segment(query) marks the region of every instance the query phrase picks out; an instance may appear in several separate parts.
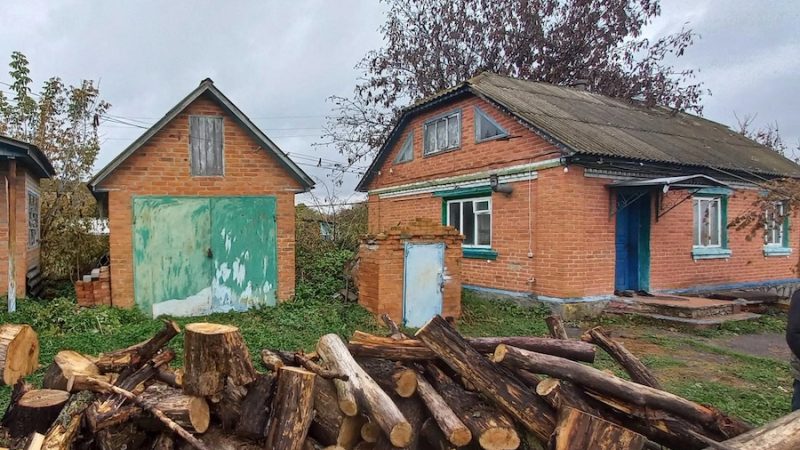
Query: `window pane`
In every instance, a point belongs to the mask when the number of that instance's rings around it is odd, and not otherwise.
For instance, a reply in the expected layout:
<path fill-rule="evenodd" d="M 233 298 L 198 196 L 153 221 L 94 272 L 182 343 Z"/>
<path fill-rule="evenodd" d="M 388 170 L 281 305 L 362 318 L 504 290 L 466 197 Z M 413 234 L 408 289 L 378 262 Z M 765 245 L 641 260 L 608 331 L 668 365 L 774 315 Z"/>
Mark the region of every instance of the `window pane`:
<path fill-rule="evenodd" d="M 693 245 L 697 246 L 701 245 L 700 242 L 699 223 L 700 225 L 699 214 L 699 200 L 695 199 L 693 202 Z"/>
<path fill-rule="evenodd" d="M 458 146 L 460 141 L 460 122 L 459 124 L 460 115 L 455 115 L 450 117 L 449 117 L 447 121 L 448 125 L 448 148 L 453 148 Z"/>
<path fill-rule="evenodd" d="M 478 240 L 477 245 L 491 245 L 491 215 L 487 213 L 482 213 L 477 216 L 478 220 L 478 234 L 477 238 Z"/>
<path fill-rule="evenodd" d="M 716 246 L 720 245 L 720 228 L 719 205 L 719 201 L 713 200 L 708 202 L 709 228 L 709 243 L 706 245 L 711 245 Z"/>
<path fill-rule="evenodd" d="M 466 245 L 475 245 L 475 216 L 473 210 L 473 201 L 465 201 L 463 204 L 463 228 L 462 233 L 465 237 L 463 244 Z"/>
<path fill-rule="evenodd" d="M 446 119 L 441 120 L 436 122 L 436 126 L 437 144 L 435 150 L 436 151 L 442 150 L 446 148 L 447 137 L 446 132 Z"/>
<path fill-rule="evenodd" d="M 424 149 L 425 155 L 435 151 L 435 124 L 429 124 L 425 126 L 424 145 Z"/>
<path fill-rule="evenodd" d="M 448 225 L 452 226 L 459 230 L 461 229 L 460 220 L 460 203 L 456 202 L 449 203 L 448 220 Z"/>
<path fill-rule="evenodd" d="M 488 211 L 489 209 L 489 202 L 487 201 L 480 201 L 476 202 L 475 207 L 476 211 Z"/>

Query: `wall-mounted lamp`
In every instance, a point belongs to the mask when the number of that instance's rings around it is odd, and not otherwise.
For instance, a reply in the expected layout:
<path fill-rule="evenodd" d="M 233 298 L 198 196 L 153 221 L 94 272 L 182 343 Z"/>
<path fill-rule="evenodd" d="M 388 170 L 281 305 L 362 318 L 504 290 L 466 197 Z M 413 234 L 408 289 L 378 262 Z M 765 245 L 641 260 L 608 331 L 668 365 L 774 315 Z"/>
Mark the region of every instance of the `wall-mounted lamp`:
<path fill-rule="evenodd" d="M 490 186 L 493 192 L 497 192 L 509 195 L 513 192 L 513 187 L 508 184 L 499 184 L 499 178 L 497 174 L 491 174 L 490 177 Z"/>

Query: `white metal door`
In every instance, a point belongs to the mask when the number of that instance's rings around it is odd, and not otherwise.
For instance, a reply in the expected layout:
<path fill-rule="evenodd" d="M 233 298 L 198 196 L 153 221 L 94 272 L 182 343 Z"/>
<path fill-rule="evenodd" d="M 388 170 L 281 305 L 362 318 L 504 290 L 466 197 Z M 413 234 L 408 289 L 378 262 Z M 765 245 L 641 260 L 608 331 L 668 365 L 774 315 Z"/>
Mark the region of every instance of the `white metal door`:
<path fill-rule="evenodd" d="M 403 306 L 404 314 L 403 321 L 405 326 L 412 327 L 420 327 L 433 317 L 442 312 L 442 295 L 444 283 L 444 243 L 422 244 L 405 243 L 405 248 Z"/>

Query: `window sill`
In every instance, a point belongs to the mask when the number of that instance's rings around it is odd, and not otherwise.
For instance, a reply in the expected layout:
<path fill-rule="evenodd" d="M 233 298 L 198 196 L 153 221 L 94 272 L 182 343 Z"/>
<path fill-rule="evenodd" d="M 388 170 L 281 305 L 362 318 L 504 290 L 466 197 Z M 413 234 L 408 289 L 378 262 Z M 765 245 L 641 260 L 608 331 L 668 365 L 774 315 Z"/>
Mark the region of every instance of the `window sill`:
<path fill-rule="evenodd" d="M 477 144 L 494 141 L 496 140 L 509 139 L 510 135 L 506 133 L 506 134 L 497 135 L 495 136 L 484 139 L 476 139 L 476 144 Z"/>
<path fill-rule="evenodd" d="M 476 259 L 495 260 L 497 257 L 497 253 L 495 250 L 488 248 L 463 248 L 463 257 L 466 258 Z"/>
<path fill-rule="evenodd" d="M 726 259 L 731 257 L 732 253 L 730 249 L 718 247 L 693 247 L 692 251 L 692 255 L 693 259 L 697 260 L 706 259 Z"/>
<path fill-rule="evenodd" d="M 789 256 L 792 252 L 791 248 L 773 245 L 765 245 L 763 248 L 763 252 L 765 257 L 776 256 Z"/>

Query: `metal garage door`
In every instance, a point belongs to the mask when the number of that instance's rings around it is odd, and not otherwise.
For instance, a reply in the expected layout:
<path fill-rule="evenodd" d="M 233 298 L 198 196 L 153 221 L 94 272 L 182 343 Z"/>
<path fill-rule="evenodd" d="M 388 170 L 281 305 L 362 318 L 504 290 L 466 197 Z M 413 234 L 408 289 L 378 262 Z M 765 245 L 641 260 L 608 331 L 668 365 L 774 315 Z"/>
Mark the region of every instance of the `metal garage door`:
<path fill-rule="evenodd" d="M 277 249 L 275 207 L 275 197 L 136 197 L 133 201 L 134 294 L 136 303 L 142 310 L 155 316 L 166 314 L 178 316 L 197 315 L 233 310 L 242 311 L 256 305 L 275 305 L 277 289 Z"/>

